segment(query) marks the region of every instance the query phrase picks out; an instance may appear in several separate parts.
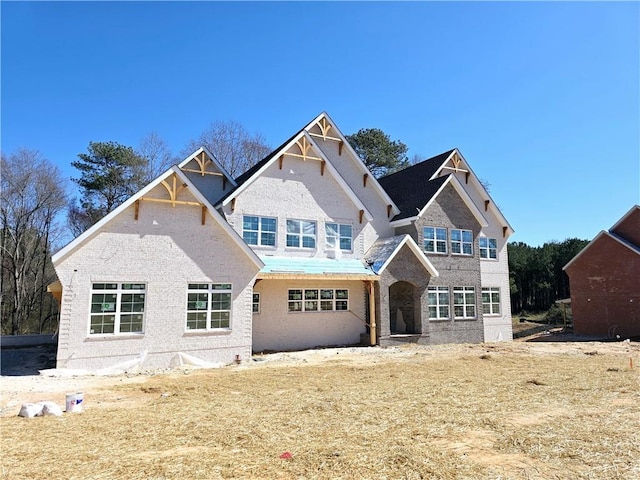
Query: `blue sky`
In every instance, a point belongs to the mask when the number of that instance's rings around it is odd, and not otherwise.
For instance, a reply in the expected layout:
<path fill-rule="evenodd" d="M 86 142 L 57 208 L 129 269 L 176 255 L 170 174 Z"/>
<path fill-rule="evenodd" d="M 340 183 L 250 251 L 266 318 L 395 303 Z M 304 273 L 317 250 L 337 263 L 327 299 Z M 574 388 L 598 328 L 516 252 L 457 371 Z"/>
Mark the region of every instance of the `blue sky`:
<path fill-rule="evenodd" d="M 517 232 L 511 239 L 533 245 L 573 237 L 588 239 L 610 227 L 640 199 L 640 5 L 636 2 L 536 2 L 315 3 L 265 2 L 1 2 L 1 149 L 7 155 L 21 147 L 36 149 L 60 167 L 67 178 L 75 174 L 70 164 L 93 141 L 114 141 L 135 147 L 150 131 L 156 131 L 176 154 L 214 120 L 236 120 L 252 132 L 260 132 L 274 148 L 321 112 L 326 110 L 346 135 L 363 128 L 379 128 L 410 147 L 409 155 L 427 158 L 457 146 L 478 175 L 490 184 L 490 193 Z"/>

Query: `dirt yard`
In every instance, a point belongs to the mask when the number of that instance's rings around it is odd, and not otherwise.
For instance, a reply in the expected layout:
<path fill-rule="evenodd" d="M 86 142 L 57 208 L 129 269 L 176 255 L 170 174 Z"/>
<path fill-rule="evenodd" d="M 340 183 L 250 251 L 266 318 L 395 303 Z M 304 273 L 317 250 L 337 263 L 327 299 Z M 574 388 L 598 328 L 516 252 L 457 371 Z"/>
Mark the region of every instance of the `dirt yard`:
<path fill-rule="evenodd" d="M 189 479 L 241 478 L 502 479 L 627 479 L 640 478 L 640 345 L 636 342 L 515 342 L 511 343 L 394 348 L 343 348 L 256 356 L 252 361 L 215 370 L 176 370 L 172 372 L 104 377 L 49 378 L 41 376 L 2 377 L 0 479 Z M 22 403 L 50 400 L 64 407 L 65 393 L 84 391 L 85 400 L 83 413 L 27 419 L 16 417 Z M 543 334 L 537 340 L 554 339 Z"/>

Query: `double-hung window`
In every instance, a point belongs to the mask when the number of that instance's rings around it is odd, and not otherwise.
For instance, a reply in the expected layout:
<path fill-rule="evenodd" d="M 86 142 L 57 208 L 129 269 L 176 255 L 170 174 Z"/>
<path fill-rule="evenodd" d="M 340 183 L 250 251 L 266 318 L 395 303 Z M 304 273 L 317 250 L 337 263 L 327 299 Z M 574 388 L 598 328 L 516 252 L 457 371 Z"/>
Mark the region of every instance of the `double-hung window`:
<path fill-rule="evenodd" d="M 473 255 L 473 232 L 470 230 L 452 229 L 450 233 L 451 235 L 451 252 L 454 254 L 469 255 Z"/>
<path fill-rule="evenodd" d="M 316 248 L 316 222 L 301 220 L 289 220 L 288 218 L 286 225 L 287 225 L 286 244 L 287 247 L 303 248 L 309 248 L 311 249 Z"/>
<path fill-rule="evenodd" d="M 289 289 L 288 294 L 288 312 L 307 312 L 330 311 L 347 311 L 349 295 L 347 289 Z"/>
<path fill-rule="evenodd" d="M 476 318 L 475 291 L 475 287 L 454 287 L 453 293 L 454 299 L 454 319 L 469 319 Z"/>
<path fill-rule="evenodd" d="M 111 334 L 143 333 L 144 316 L 146 293 L 146 285 L 141 283 L 93 283 L 91 293 L 90 335 Z"/>
<path fill-rule="evenodd" d="M 196 283 L 192 284 L 188 284 L 187 309 L 187 321 L 186 326 L 187 330 L 203 330 L 226 329 L 230 328 L 232 287 L 231 284 L 216 283 L 212 284 L 206 283 Z"/>
<path fill-rule="evenodd" d="M 424 227 L 423 232 L 423 240 L 425 252 L 432 253 L 447 253 L 447 232 L 446 228 L 430 227 Z"/>
<path fill-rule="evenodd" d="M 276 228 L 277 223 L 276 218 L 243 215 L 243 238 L 247 244 L 257 246 L 276 246 Z"/>
<path fill-rule="evenodd" d="M 442 287 L 436 286 L 434 287 L 428 287 L 428 299 L 429 319 L 435 320 L 450 319 L 450 304 L 449 287 Z"/>
<path fill-rule="evenodd" d="M 482 300 L 483 314 L 488 315 L 500 315 L 500 287 L 482 287 Z"/>
<path fill-rule="evenodd" d="M 479 237 L 479 250 L 480 258 L 487 259 L 497 259 L 497 241 L 495 238 Z"/>
<path fill-rule="evenodd" d="M 252 313 L 260 313 L 260 293 L 253 293 L 252 304 Z"/>
<path fill-rule="evenodd" d="M 352 226 L 348 224 L 330 223 L 326 223 L 325 226 L 326 244 L 326 248 L 330 250 L 335 250 L 338 248 L 345 251 L 352 251 Z"/>

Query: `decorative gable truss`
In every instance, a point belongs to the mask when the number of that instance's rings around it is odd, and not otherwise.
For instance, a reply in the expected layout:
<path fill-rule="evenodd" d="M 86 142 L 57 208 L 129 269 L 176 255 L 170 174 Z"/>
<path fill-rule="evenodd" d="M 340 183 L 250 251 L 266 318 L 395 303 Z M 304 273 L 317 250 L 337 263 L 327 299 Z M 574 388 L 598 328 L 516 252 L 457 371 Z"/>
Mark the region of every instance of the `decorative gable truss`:
<path fill-rule="evenodd" d="M 221 216 L 203 195 L 177 166 L 173 166 L 141 190 L 135 194 L 51 257 L 55 265 L 97 234 L 101 228 L 108 224 L 115 217 L 124 213 L 129 207 L 134 206 L 133 216 L 136 221 L 144 214 L 144 202 L 150 202 L 168 204 L 175 208 L 188 208 L 199 207 L 201 211 L 201 225 L 205 225 L 207 216 L 211 217 L 216 225 L 222 228 L 255 264 L 260 268 L 264 265 L 253 251 Z"/>
<path fill-rule="evenodd" d="M 449 174 L 453 173 L 455 178 L 464 177 L 464 186 L 460 180 L 457 185 L 466 191 L 468 186 L 473 190 L 466 194 L 465 202 L 471 200 L 475 205 L 478 210 L 486 213 L 490 212 L 502 226 L 503 237 L 506 238 L 515 232 L 495 203 L 491 198 L 489 194 L 460 152 L 455 148 L 433 175 L 430 180 Z M 476 211 L 474 214 L 477 217 Z"/>
<path fill-rule="evenodd" d="M 318 175 L 323 177 L 326 173 L 332 176 L 344 191 L 353 204 L 358 210 L 360 223 L 373 220 L 373 217 L 369 211 L 322 151 L 308 132 L 302 130 L 277 152 L 266 162 L 247 180 L 221 202 L 222 206 L 230 205 L 231 210 L 234 212 L 238 196 L 265 171 L 276 163 L 281 171 L 284 168 L 288 159 L 293 159 L 318 163 Z"/>
<path fill-rule="evenodd" d="M 203 177 L 207 175 L 222 177 L 223 186 L 223 190 L 225 190 L 228 182 L 235 188 L 236 183 L 223 166 L 219 163 L 215 157 L 205 146 L 201 147 L 180 163 L 178 166 L 183 172 L 187 172 L 199 174 Z"/>
<path fill-rule="evenodd" d="M 311 137 L 323 141 L 337 142 L 338 146 L 338 155 L 342 156 L 344 151 L 346 156 L 348 156 L 362 173 L 362 184 L 364 189 L 369 185 L 374 189 L 385 203 L 387 207 L 387 218 L 391 218 L 400 213 L 400 210 L 395 204 L 391 198 L 364 164 L 347 141 L 345 137 L 326 112 L 323 112 L 306 126 L 304 129 Z"/>

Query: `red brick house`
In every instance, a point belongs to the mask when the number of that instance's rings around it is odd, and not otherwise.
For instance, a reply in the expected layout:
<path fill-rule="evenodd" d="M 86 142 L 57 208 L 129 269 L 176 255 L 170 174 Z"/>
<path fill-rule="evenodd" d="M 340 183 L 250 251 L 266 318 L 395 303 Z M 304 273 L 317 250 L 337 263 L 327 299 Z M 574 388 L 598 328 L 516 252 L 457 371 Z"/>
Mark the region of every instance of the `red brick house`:
<path fill-rule="evenodd" d="M 640 206 L 635 205 L 608 231 L 601 232 L 563 268 L 569 276 L 574 327 L 574 332 L 578 334 L 610 338 L 627 338 L 640 336 Z"/>

